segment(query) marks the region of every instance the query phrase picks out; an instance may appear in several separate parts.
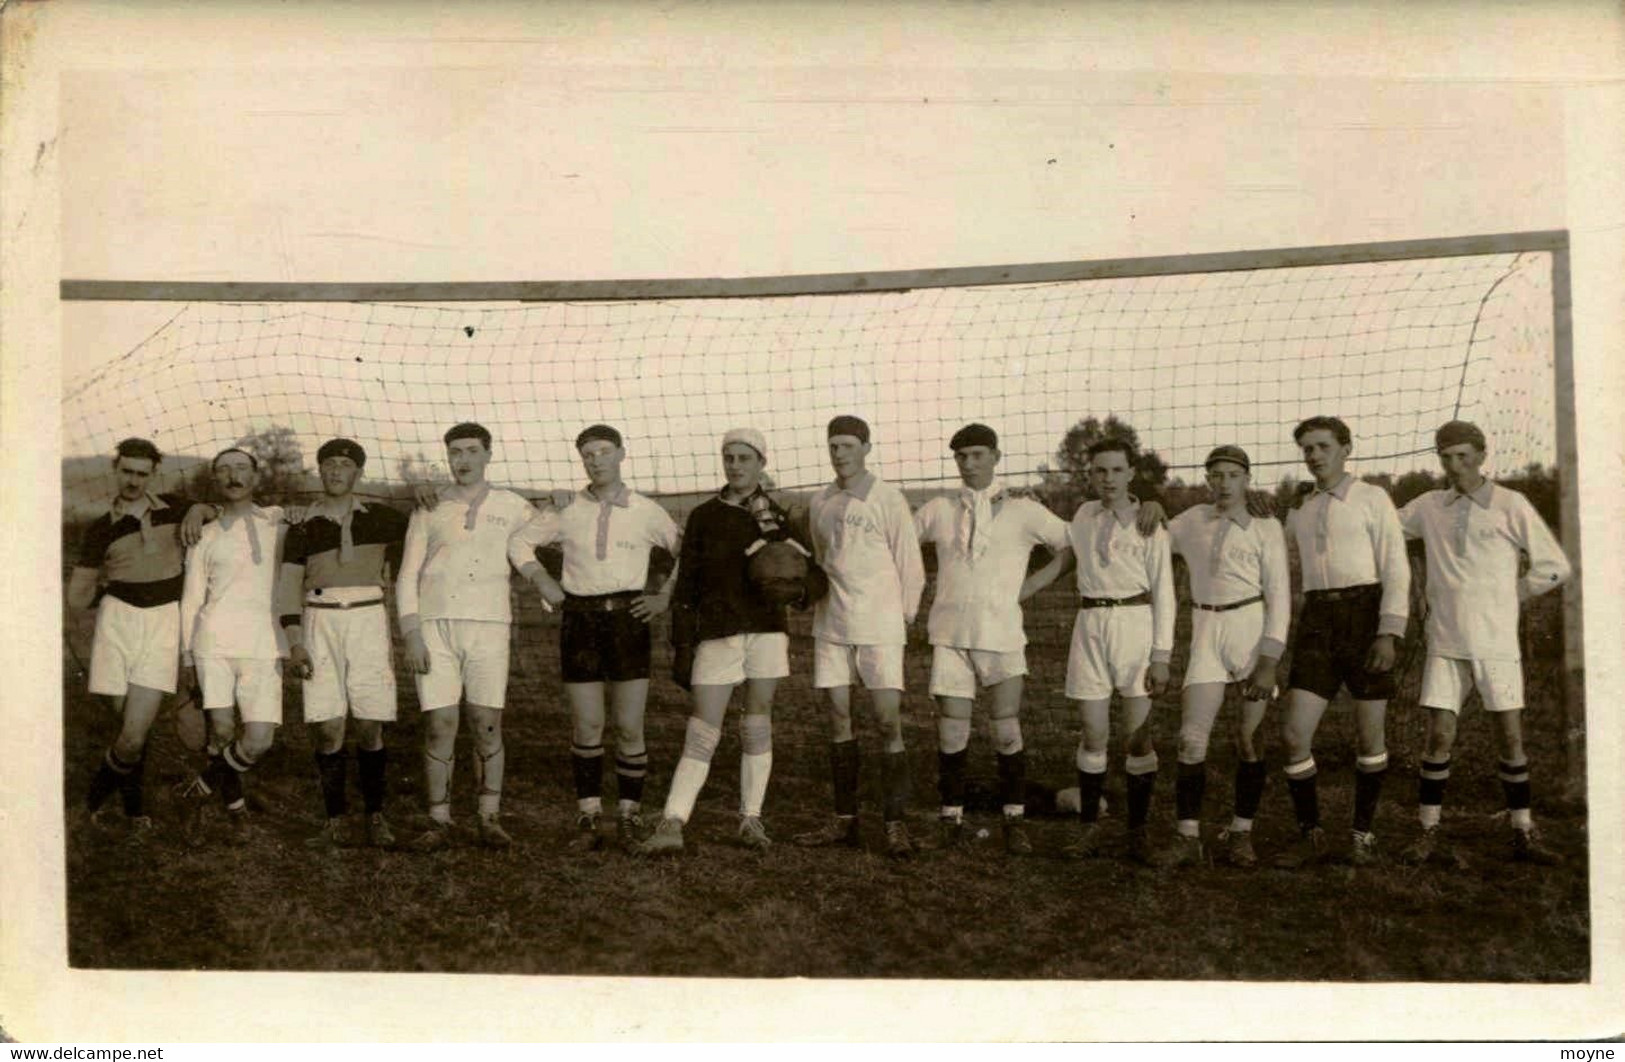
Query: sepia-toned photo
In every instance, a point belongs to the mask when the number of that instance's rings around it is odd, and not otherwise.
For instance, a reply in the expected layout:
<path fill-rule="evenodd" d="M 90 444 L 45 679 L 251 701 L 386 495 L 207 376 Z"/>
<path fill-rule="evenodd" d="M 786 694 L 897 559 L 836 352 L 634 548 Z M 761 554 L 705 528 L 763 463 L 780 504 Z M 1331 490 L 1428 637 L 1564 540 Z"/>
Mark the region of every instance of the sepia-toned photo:
<path fill-rule="evenodd" d="M 845 23 L 828 7 L 486 6 L 450 36 L 412 7 L 367 9 L 324 30 L 320 63 L 275 54 L 298 20 L 249 3 L 154 23 L 228 35 L 213 59 L 149 40 L 118 62 L 62 33 L 136 34 L 140 7 L 6 12 L 7 41 L 53 42 L 49 142 L 8 123 L 60 203 L 39 352 L 6 343 L 6 390 L 48 360 L 25 410 L 35 434 L 28 592 L 45 594 L 30 633 L 28 792 L 43 926 L 35 1015 L 73 984 L 159 1005 L 145 1036 L 222 1035 L 180 998 L 272 973 L 289 1001 L 320 1008 L 351 990 L 389 1000 L 371 1018 L 295 1031 L 300 1038 L 1209 1039 L 1577 1038 L 1618 1033 L 1606 986 L 1617 981 L 1617 629 L 1607 472 L 1618 371 L 1596 323 L 1619 216 L 1575 142 L 1618 110 L 1585 112 L 1585 86 L 1490 59 L 1484 75 L 1287 61 L 1302 13 L 1268 41 L 1281 70 L 1176 62 L 1146 42 L 1190 31 L 1173 12 L 1127 30 L 1125 8 L 854 7 Z M 472 994 L 489 984 L 516 1000 L 568 1002 L 497 1029 L 423 1026 L 416 985 Z M 1362 1025 L 1387 999 L 1473 999 L 1446 1027 Z M 1211 1001 L 1193 1014 L 1135 1023 L 1186 992 Z M 763 1001 L 748 1019 L 706 998 L 719 991 Z M 1278 1027 L 1235 1021 L 1235 1007 L 1279 1011 Z M 868 1002 L 848 1015 L 834 1001 L 859 982 Z M 1202 29 L 1216 55 L 1241 25 Z M 223 1035 L 278 1038 L 260 1018 Z"/>

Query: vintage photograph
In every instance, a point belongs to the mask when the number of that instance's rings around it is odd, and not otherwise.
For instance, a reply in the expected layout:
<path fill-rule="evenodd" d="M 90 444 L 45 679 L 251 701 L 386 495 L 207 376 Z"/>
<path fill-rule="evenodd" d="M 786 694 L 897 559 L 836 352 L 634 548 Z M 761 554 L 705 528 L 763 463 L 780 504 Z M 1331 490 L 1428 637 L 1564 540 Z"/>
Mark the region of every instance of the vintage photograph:
<path fill-rule="evenodd" d="M 1338 264 L 1273 266 L 1274 253 L 1155 263 L 1194 271 L 1071 281 L 968 277 L 950 287 L 879 273 L 843 293 L 439 303 L 254 298 L 181 304 L 160 330 L 64 390 L 65 719 L 70 961 L 87 966 L 732 976 L 1576 981 L 1589 973 L 1583 761 L 1569 742 L 1583 693 L 1564 636 L 1578 588 L 1562 539 L 1563 489 L 1554 289 L 1567 272 L 1561 233 L 1450 243 L 1302 250 Z M 1473 909 L 1505 936 L 1464 951 L 1454 920 L 1397 918 L 1425 901 Z M 114 900 L 206 884 L 169 924 Z M 1059 949 L 1053 930 L 1089 894 L 1089 929 Z M 1132 261 L 1073 265 L 1075 273 L 1128 272 Z M 1009 933 L 967 932 L 986 916 Z"/>
<path fill-rule="evenodd" d="M 682 993 L 719 978 L 762 993 L 861 981 L 904 994 L 917 982 L 999 993 L 1148 986 L 1574 989 L 1593 987 L 1616 913 L 1599 916 L 1597 789 L 1595 642 L 1583 596 L 1601 592 L 1581 453 L 1589 374 L 1608 354 L 1583 327 L 1595 213 L 1573 199 L 1574 89 L 1553 80 L 1365 73 L 1300 64 L 1278 72 L 1089 61 L 1088 34 L 1122 34 L 1120 7 L 1030 10 L 996 35 L 984 8 L 937 5 L 915 48 L 880 42 L 907 19 L 863 5 L 846 26 L 809 4 L 794 23 L 768 17 L 563 4 L 506 8 L 460 36 L 358 12 L 324 64 L 271 61 L 267 44 L 234 38 L 217 60 L 69 61 L 56 77 L 53 166 L 60 202 L 54 390 L 32 412 L 58 439 L 52 539 L 60 766 L 34 789 L 56 815 L 64 976 L 131 975 L 161 994 L 167 974 L 299 974 L 338 987 L 370 974 L 524 975 L 522 994 L 586 978 L 657 979 Z M 1077 1038 L 1074 1027 L 996 1025 L 998 1038 Z M 89 4 L 105 32 L 136 32 L 136 14 Z M 271 38 L 293 26 L 246 4 Z"/>

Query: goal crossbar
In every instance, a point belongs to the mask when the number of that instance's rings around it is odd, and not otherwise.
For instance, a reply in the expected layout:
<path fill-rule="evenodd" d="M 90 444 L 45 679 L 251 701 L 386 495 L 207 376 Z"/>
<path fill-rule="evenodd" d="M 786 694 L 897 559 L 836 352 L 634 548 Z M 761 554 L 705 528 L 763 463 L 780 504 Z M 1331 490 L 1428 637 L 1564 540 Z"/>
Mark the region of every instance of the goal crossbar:
<path fill-rule="evenodd" d="M 504 302 L 760 297 L 906 291 L 915 289 L 1118 279 L 1181 273 L 1229 272 L 1524 252 L 1567 253 L 1569 241 L 1566 229 L 1183 255 L 911 270 L 722 278 L 671 278 L 565 281 L 423 282 L 279 282 L 62 279 L 59 298 L 69 301 L 306 302 Z"/>

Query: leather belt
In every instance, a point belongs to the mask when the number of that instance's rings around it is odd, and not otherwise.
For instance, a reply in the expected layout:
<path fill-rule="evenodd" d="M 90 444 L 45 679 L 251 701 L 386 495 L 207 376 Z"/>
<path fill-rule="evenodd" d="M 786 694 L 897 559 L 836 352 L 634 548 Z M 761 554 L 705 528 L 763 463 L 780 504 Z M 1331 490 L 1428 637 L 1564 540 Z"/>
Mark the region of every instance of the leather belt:
<path fill-rule="evenodd" d="M 1369 583 L 1355 586 L 1322 590 L 1313 590 L 1304 592 L 1306 600 L 1333 602 L 1365 597 L 1381 590 L 1381 583 Z"/>
<path fill-rule="evenodd" d="M 1149 605 L 1152 600 L 1149 590 L 1126 598 L 1095 598 L 1080 595 L 1079 602 L 1080 609 L 1108 608 L 1142 605 Z"/>
<path fill-rule="evenodd" d="M 1193 602 L 1193 607 L 1200 610 L 1214 612 L 1224 612 L 1245 607 L 1264 600 L 1262 595 L 1256 595 L 1245 599 L 1225 604 L 1214 605 Z"/>
<path fill-rule="evenodd" d="M 640 591 L 622 591 L 603 595 L 578 595 L 567 593 L 562 607 L 564 611 L 577 612 L 612 612 L 630 609 L 635 601 L 645 595 Z"/>
<path fill-rule="evenodd" d="M 369 600 L 356 602 L 326 601 L 306 601 L 303 607 L 318 609 L 333 609 L 344 610 L 382 605 L 383 599 L 378 598 Z"/>

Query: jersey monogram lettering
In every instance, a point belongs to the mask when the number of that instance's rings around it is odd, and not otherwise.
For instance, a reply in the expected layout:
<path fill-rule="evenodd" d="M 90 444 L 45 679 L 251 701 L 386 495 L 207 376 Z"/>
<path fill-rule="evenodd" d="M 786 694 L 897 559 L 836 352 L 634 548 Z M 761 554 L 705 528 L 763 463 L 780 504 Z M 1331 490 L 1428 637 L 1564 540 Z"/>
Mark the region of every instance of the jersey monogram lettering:
<path fill-rule="evenodd" d="M 875 535 L 879 533 L 879 529 L 872 519 L 864 513 L 859 512 L 855 513 L 849 511 L 844 515 L 843 520 L 848 527 L 860 530 L 867 535 Z"/>

